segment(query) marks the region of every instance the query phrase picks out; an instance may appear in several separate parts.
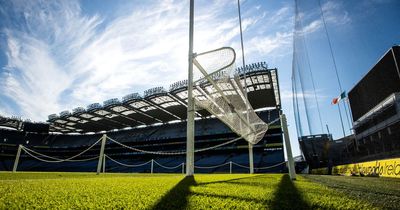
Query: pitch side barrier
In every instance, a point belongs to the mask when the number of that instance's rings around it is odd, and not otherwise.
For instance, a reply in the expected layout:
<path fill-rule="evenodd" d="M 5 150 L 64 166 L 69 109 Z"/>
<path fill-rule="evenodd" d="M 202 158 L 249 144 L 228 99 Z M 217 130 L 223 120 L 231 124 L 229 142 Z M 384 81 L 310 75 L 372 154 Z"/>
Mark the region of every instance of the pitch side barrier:
<path fill-rule="evenodd" d="M 26 154 L 39 161 L 49 163 L 72 162 L 78 162 L 91 161 L 99 159 L 98 169 L 100 174 L 100 171 L 104 173 L 106 172 L 106 162 L 109 161 L 121 166 L 130 168 L 145 167 L 145 166 L 150 167 L 150 173 L 155 173 L 155 165 L 161 168 L 175 171 L 180 168 L 183 175 L 185 172 L 185 163 L 183 162 L 175 166 L 167 166 L 160 163 L 153 159 L 149 160 L 149 161 L 137 164 L 133 164 L 123 163 L 118 161 L 106 154 L 104 152 L 103 142 L 106 141 L 102 139 L 107 139 L 121 146 L 131 150 L 149 154 L 168 155 L 180 155 L 185 154 L 185 151 L 177 152 L 148 151 L 144 150 L 140 150 L 136 148 L 125 145 L 119 142 L 104 135 L 100 139 L 83 151 L 76 155 L 63 159 L 46 155 L 21 145 L 19 147 L 14 165 L 13 172 L 16 172 L 21 154 L 21 152 L 25 152 Z M 229 165 L 229 172 L 230 174 L 234 173 L 234 165 L 241 168 L 250 169 L 250 167 L 236 163 L 231 161 L 216 165 L 207 166 L 203 165 L 195 165 L 194 167 L 198 169 L 215 169 Z M 91 149 L 100 142 L 102 143 L 102 147 L 100 150 L 100 155 L 93 157 L 81 159 L 76 159 L 83 155 Z M 234 139 L 215 146 L 196 150 L 195 152 L 200 152 L 220 147 L 239 140 L 240 138 L 236 138 Z M 258 171 L 275 168 L 289 163 L 286 161 L 269 166 L 263 167 L 255 167 L 254 169 Z"/>
<path fill-rule="evenodd" d="M 357 163 L 342 165 L 334 166 L 333 165 L 331 175 L 363 176 L 378 176 L 383 177 L 400 178 L 400 158 L 394 158 L 392 159 L 388 159 L 372 161 Z M 311 174 L 319 174 L 328 175 L 329 173 L 328 168 L 320 168 L 316 169 L 312 169 Z"/>
<path fill-rule="evenodd" d="M 153 159 L 146 162 L 134 165 L 120 162 L 114 159 L 108 154 L 105 153 L 106 141 L 110 141 L 126 149 L 147 154 L 162 155 L 182 155 L 186 154 L 186 151 L 149 151 L 140 149 L 126 145 L 104 134 L 103 136 L 87 148 L 77 154 L 67 158 L 53 157 L 36 151 L 31 148 L 26 147 L 22 145 L 19 145 L 14 164 L 13 172 L 17 171 L 19 161 L 20 157 L 23 152 L 27 155 L 39 161 L 48 163 L 77 162 L 92 161 L 98 159 L 97 174 L 101 172 L 105 172 L 106 161 L 110 161 L 121 166 L 133 168 L 149 165 L 151 173 L 153 173 L 155 165 L 162 168 L 170 170 L 176 170 L 180 167 L 183 174 L 185 171 L 185 162 L 175 166 L 165 166 Z M 238 167 L 248 169 L 250 169 L 250 167 L 230 161 L 222 164 L 209 166 L 201 165 L 195 166 L 195 168 L 202 169 L 215 169 L 229 165 L 229 173 L 233 173 L 233 167 Z M 244 138 L 242 137 L 238 137 L 233 139 L 211 147 L 197 149 L 193 152 L 201 152 L 218 148 L 235 142 Z M 101 144 L 99 155 L 92 157 L 94 155 L 84 155 L 89 151 L 93 149 L 97 144 Z M 285 161 L 270 166 L 254 168 L 254 169 L 259 171 L 274 168 L 284 164 L 291 165 Z M 278 118 L 268 124 L 272 124 L 279 120 Z"/>

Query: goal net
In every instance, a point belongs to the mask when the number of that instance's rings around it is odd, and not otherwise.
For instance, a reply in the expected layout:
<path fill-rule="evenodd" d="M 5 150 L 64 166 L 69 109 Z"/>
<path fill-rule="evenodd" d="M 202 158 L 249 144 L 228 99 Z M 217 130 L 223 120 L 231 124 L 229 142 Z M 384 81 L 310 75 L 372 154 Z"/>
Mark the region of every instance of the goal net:
<path fill-rule="evenodd" d="M 268 129 L 268 125 L 257 116 L 247 99 L 247 95 L 243 87 L 244 81 L 235 69 L 235 51 L 231 48 L 226 47 L 195 55 L 193 62 L 198 71 L 203 75 L 199 80 L 195 81 L 193 95 L 196 105 L 206 110 L 215 116 L 232 129 L 237 134 L 252 144 L 258 143 L 263 137 Z"/>

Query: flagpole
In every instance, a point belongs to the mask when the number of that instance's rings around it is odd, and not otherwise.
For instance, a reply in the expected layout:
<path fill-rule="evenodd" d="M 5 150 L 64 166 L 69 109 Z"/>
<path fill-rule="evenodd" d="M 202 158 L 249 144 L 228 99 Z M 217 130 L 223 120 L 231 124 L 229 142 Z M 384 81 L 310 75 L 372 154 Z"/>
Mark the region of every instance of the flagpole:
<path fill-rule="evenodd" d="M 353 119 L 351 111 L 351 109 L 348 98 L 347 96 L 345 99 L 345 108 L 347 104 L 348 110 L 348 112 L 350 116 L 350 132 L 351 134 L 353 130 L 353 126 L 352 125 L 354 124 L 352 124 L 354 120 Z"/>
<path fill-rule="evenodd" d="M 330 134 L 330 132 L 328 124 L 326 124 L 327 133 Z"/>
<path fill-rule="evenodd" d="M 343 133 L 343 137 L 345 137 L 346 136 L 345 131 L 345 130 L 342 117 L 340 106 L 340 103 L 336 104 L 338 105 L 339 114 L 341 123 L 341 125 Z"/>
<path fill-rule="evenodd" d="M 345 107 L 345 112 L 347 120 L 347 123 L 349 123 L 349 128 L 351 131 L 352 125 L 351 127 L 351 122 L 349 117 L 348 110 L 346 104 L 345 100 L 344 102 L 343 100 L 344 109 Z M 347 99 L 347 96 L 346 97 Z"/>

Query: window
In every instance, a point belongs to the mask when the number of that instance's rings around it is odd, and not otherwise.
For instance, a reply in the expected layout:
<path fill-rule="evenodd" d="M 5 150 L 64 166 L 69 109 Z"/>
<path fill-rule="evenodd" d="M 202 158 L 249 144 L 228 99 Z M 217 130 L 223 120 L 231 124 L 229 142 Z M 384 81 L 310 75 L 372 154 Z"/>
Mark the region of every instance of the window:
<path fill-rule="evenodd" d="M 160 104 L 172 101 L 174 100 L 170 97 L 168 96 L 161 96 L 159 97 L 158 97 L 151 99 L 151 101 L 157 104 Z"/>
<path fill-rule="evenodd" d="M 118 106 L 111 108 L 113 111 L 118 112 L 122 112 L 128 110 L 128 109 L 122 106 Z"/>
<path fill-rule="evenodd" d="M 136 101 L 138 102 L 131 103 L 130 106 L 131 106 L 138 109 L 145 106 L 148 106 L 148 104 L 142 101 Z"/>
<path fill-rule="evenodd" d="M 103 116 L 108 114 L 110 113 L 104 110 L 99 110 L 95 112 L 95 113 Z"/>
<path fill-rule="evenodd" d="M 167 102 L 169 103 L 165 103 L 161 105 L 161 107 L 166 108 L 172 106 L 176 106 L 180 104 L 177 102 Z"/>
<path fill-rule="evenodd" d="M 81 114 L 80 117 L 88 119 L 94 117 L 93 115 L 87 114 Z"/>
<path fill-rule="evenodd" d="M 90 120 L 97 121 L 98 121 L 102 119 L 102 118 L 99 117 L 95 117 Z"/>
<path fill-rule="evenodd" d="M 73 121 L 77 121 L 81 119 L 74 117 L 73 117 L 69 117 L 66 119 Z"/>
<path fill-rule="evenodd" d="M 132 110 L 130 110 L 122 112 L 123 115 L 129 115 L 135 113 L 136 113 L 136 112 Z"/>

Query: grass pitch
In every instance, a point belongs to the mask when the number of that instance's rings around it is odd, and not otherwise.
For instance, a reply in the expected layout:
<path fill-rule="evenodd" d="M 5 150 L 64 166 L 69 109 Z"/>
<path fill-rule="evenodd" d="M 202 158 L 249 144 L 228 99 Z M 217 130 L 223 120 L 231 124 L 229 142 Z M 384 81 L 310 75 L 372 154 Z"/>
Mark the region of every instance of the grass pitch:
<path fill-rule="evenodd" d="M 228 174 L 196 175 L 191 178 L 186 178 L 182 175 L 160 174 L 102 174 L 98 176 L 92 173 L 23 173 L 0 173 L 0 209 L 121 209 L 260 209 L 398 209 L 400 204 L 400 180 L 395 179 L 323 176 L 300 176 L 292 183 L 287 175 L 279 174 L 252 175 L 246 174 Z"/>

